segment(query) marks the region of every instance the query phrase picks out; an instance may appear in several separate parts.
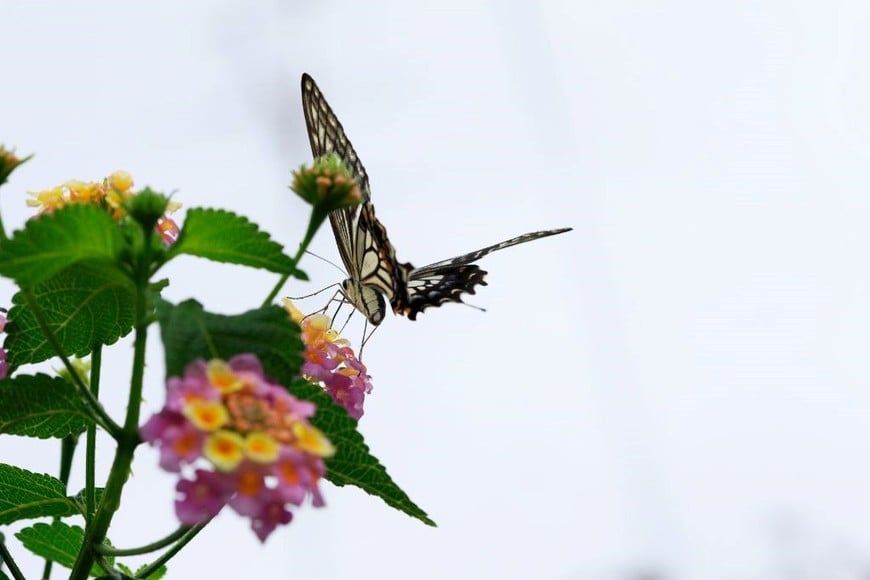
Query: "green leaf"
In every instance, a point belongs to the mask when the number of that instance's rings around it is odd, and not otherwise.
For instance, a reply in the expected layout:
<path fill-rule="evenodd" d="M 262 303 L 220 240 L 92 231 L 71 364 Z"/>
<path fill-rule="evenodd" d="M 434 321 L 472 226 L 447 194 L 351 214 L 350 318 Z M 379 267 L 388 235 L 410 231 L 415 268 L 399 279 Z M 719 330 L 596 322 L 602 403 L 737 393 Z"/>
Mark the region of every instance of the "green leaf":
<path fill-rule="evenodd" d="M 190 299 L 176 306 L 160 299 L 157 304 L 157 310 L 165 352 L 167 377 L 182 375 L 187 364 L 199 358 L 205 359 L 220 358 L 227 360 L 236 354 L 251 353 L 258 355 L 267 375 L 271 377 L 296 376 L 301 368 L 303 346 L 299 336 L 299 328 L 282 308 L 274 306 L 252 310 L 238 315 L 226 316 L 206 312 L 198 302 Z"/>
<path fill-rule="evenodd" d="M 51 214 L 45 214 L 27 222 L 23 230 L 16 231 L 10 239 L 0 242 L 0 275 L 14 279 L 21 287 L 29 287 L 44 281 L 75 263 L 86 260 L 117 262 L 123 247 L 123 240 L 118 225 L 105 210 L 93 205 L 71 204 Z"/>
<path fill-rule="evenodd" d="M 72 384 L 60 377 L 53 377 L 43 374 L 22 375 L 0 382 L 0 433 L 42 438 L 60 438 L 83 432 L 92 421 L 90 412 Z"/>
<path fill-rule="evenodd" d="M 119 563 L 118 562 L 117 567 L 125 576 L 121 578 L 126 578 L 137 579 L 142 578 L 142 573 L 150 568 L 150 564 L 142 565 L 134 572 L 126 565 Z M 162 565 L 147 576 L 148 580 L 159 580 L 165 577 L 167 573 L 167 567 Z M 116 580 L 115 578 L 106 577 L 106 580 Z"/>
<path fill-rule="evenodd" d="M 18 520 L 42 517 L 69 516 L 79 512 L 74 500 L 66 496 L 63 482 L 46 474 L 36 474 L 11 465 L 0 464 L 0 525 L 8 524 Z"/>
<path fill-rule="evenodd" d="M 80 513 L 85 514 L 86 512 L 86 489 L 83 488 L 72 498 L 76 503 L 79 509 Z M 104 488 L 98 486 L 95 490 L 95 505 L 99 505 L 102 500 L 104 492 Z"/>
<path fill-rule="evenodd" d="M 166 565 L 162 565 L 154 571 L 148 576 L 148 580 L 159 580 L 166 577 L 168 570 Z M 136 578 L 140 578 L 143 571 L 150 568 L 150 564 L 146 564 L 148 565 L 143 565 L 138 568 L 134 576 Z"/>
<path fill-rule="evenodd" d="M 14 534 L 29 551 L 40 557 L 57 563 L 67 568 L 72 568 L 84 541 L 84 532 L 81 527 L 69 525 L 60 521 L 55 521 L 51 523 L 37 523 Z M 95 564 L 89 573 L 93 576 L 99 576 L 105 573 L 101 567 Z M 105 559 L 111 566 L 114 562 L 114 558 L 106 555 Z"/>
<path fill-rule="evenodd" d="M 83 262 L 66 269 L 34 287 L 31 292 L 48 325 L 61 344 L 65 355 L 82 357 L 90 353 L 97 344 L 110 345 L 131 331 L 134 317 L 134 284 L 116 268 L 92 262 Z M 27 306 L 24 294 L 20 292 L 13 297 L 13 306 L 8 315 L 7 336 L 4 346 L 8 354 L 7 359 L 12 368 L 25 364 L 41 362 L 57 355 L 41 331 L 33 311 Z"/>
<path fill-rule="evenodd" d="M 117 563 L 117 567 L 124 575 L 119 578 L 125 579 L 128 578 L 132 580 L 142 578 L 142 573 L 151 566 L 149 565 L 142 565 L 134 572 L 131 568 L 121 563 Z M 147 580 L 159 580 L 165 577 L 167 570 L 166 566 L 163 565 L 149 575 Z M 118 576 L 105 576 L 105 580 L 118 580 Z"/>
<path fill-rule="evenodd" d="M 252 223 L 246 218 L 224 210 L 194 208 L 187 212 L 183 228 L 177 241 L 170 250 L 170 256 L 181 254 L 192 255 L 220 262 L 236 264 L 258 268 L 281 274 L 289 274 L 299 279 L 307 280 L 307 275 L 296 269 L 294 260 L 283 253 L 283 246 L 272 240 L 266 232 L 260 231 L 257 225 Z"/>
<path fill-rule="evenodd" d="M 326 460 L 327 473 L 326 478 L 337 486 L 352 485 L 380 498 L 388 505 L 431 526 L 436 526 L 435 522 L 420 508 L 393 481 L 382 464 L 372 455 L 362 436 L 357 429 L 357 422 L 347 414 L 346 410 L 333 402 L 330 396 L 320 386 L 300 380 L 292 384 L 291 392 L 299 398 L 314 402 L 317 406 L 317 413 L 311 420 L 312 424 L 325 433 L 336 448 L 336 455 Z"/>

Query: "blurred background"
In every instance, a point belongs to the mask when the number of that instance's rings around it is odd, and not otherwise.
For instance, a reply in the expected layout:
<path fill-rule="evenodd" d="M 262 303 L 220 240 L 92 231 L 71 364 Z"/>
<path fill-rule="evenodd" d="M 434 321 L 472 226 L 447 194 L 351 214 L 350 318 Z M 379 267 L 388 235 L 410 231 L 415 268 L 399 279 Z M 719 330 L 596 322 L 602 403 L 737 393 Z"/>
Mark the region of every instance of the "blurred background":
<path fill-rule="evenodd" d="M 307 208 L 287 190 L 291 169 L 311 159 L 298 92 L 301 72 L 312 73 L 344 125 L 371 177 L 374 201 L 401 259 L 422 265 L 537 229 L 572 226 L 574 232 L 497 252 L 483 260 L 490 285 L 468 299 L 487 313 L 454 304 L 428 311 L 416 322 L 390 316 L 364 349 L 374 385 L 360 430 L 397 483 L 440 525 L 431 529 L 355 489 L 326 486 L 327 509 L 299 509 L 293 522 L 260 545 L 242 519 L 224 512 L 171 564 L 169 577 L 386 578 L 534 578 L 600 580 L 832 580 L 870 578 L 870 357 L 870 278 L 866 263 L 870 138 L 870 5 L 860 1 L 693 2 L 688 0 L 584 2 L 228 2 L 7 2 L 0 18 L 0 142 L 37 155 L 4 186 L 0 204 L 7 229 L 19 228 L 31 214 L 24 194 L 74 179 L 97 180 L 120 168 L 132 172 L 137 184 L 172 192 L 187 207 L 221 207 L 245 214 L 293 251 L 304 232 Z M 142 448 L 110 538 L 119 548 L 146 544 L 175 529 L 173 477 L 157 470 L 157 453 Z M 275 276 L 184 257 L 168 268 L 170 300 L 196 297 L 214 312 L 237 313 L 260 304 Z M 56 474 L 57 443 L 0 437 L 0 461 Z M 106 404 L 115 414 L 123 411 L 132 344 L 126 339 L 107 352 Z M 336 268 L 308 256 L 302 264 L 312 283 L 287 285 L 285 295 L 305 295 L 345 278 Z M 163 367 L 156 329 L 152 332 L 144 417 L 163 405 Z M 338 262 L 333 236 L 324 228 L 311 249 Z M 35 577 L 42 563 L 24 558 L 24 570 Z M 328 292 L 302 304 L 312 310 L 324 305 Z M 357 343 L 359 316 L 345 333 Z M 0 302 L 9 303 L 13 287 L 3 284 Z M 104 440 L 102 474 L 112 447 Z"/>

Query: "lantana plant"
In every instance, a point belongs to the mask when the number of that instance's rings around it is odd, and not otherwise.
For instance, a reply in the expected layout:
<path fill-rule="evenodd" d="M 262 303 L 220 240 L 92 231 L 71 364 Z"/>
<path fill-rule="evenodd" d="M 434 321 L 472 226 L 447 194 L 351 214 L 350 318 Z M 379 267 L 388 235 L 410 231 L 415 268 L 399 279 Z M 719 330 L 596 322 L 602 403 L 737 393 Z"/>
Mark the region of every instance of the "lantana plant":
<path fill-rule="evenodd" d="M 9 237 L 0 218 L 0 275 L 13 281 L 18 289 L 0 312 L 0 435 L 43 439 L 46 450 L 57 449 L 62 467 L 57 475 L 35 473 L 22 466 L 0 463 L 0 525 L 28 523 L 14 534 L 0 537 L 0 578 L 23 579 L 18 552 L 29 552 L 45 561 L 43 579 L 54 572 L 65 578 L 158 578 L 166 575 L 170 559 L 226 508 L 249 522 L 253 533 L 263 542 L 291 521 L 295 510 L 324 506 L 331 491 L 322 484 L 354 485 L 428 525 L 435 525 L 390 478 L 357 431 L 365 399 L 372 389 L 371 377 L 348 340 L 340 336 L 325 313 L 304 314 L 289 300 L 282 307 L 272 303 L 288 279 L 307 280 L 297 264 L 330 211 L 360 202 L 360 187 L 336 157 L 325 157 L 294 173 L 292 189 L 310 205 L 309 225 L 294 256 L 243 216 L 213 208 L 189 208 L 181 225 L 171 216 L 180 205 L 150 188 L 136 190 L 132 176 L 120 170 L 96 182 L 72 181 L 20 198 L 36 209 L 33 216 Z M 170 281 L 159 278 L 162 267 L 183 255 L 266 270 L 278 276 L 274 288 L 263 289 L 264 303 L 239 314 L 209 313 L 193 298 L 174 305 L 160 294 Z M 176 488 L 175 505 L 156 505 L 151 509 L 174 511 L 180 526 L 157 537 L 142 537 L 140 547 L 116 547 L 109 536 L 125 485 L 146 467 L 141 461 L 133 473 L 132 460 L 145 443 L 156 448 L 167 486 Z M 103 361 L 120 338 L 132 333 L 133 357 L 129 378 L 103 375 Z M 145 372 L 147 335 L 157 327 L 162 341 L 166 377 Z M 100 402 L 100 387 L 127 384 L 127 405 L 124 417 L 113 417 Z M 0 146 L 0 186 L 26 160 Z M 144 398 L 166 401 L 158 413 L 142 418 L 141 405 Z M 108 473 L 97 473 L 97 452 L 113 454 Z M 151 558 L 135 571 L 121 561 L 131 556 Z M 96 446 L 98 431 L 108 435 L 113 444 L 108 450 Z M 69 476 L 75 462 L 81 462 L 81 483 Z M 82 439 L 84 453 L 75 453 Z"/>

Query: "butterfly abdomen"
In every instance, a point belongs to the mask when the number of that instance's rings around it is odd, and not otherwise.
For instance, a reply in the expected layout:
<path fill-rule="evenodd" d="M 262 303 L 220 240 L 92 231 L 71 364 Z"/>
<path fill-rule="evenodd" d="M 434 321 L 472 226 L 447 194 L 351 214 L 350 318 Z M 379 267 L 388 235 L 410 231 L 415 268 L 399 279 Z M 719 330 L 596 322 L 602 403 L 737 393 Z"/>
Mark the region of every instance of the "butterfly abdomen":
<path fill-rule="evenodd" d="M 358 310 L 364 314 L 369 322 L 376 326 L 380 324 L 385 317 L 386 309 L 386 304 L 383 295 L 373 287 L 361 284 L 352 279 L 346 279 L 341 284 L 341 290 L 346 300 Z"/>

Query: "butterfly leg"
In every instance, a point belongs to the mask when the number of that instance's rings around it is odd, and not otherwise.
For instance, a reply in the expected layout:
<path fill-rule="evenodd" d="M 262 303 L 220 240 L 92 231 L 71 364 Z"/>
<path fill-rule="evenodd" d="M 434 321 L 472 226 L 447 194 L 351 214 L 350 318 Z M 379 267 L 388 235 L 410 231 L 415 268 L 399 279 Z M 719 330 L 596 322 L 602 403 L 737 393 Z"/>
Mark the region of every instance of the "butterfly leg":
<path fill-rule="evenodd" d="M 343 296 L 340 290 L 334 294 L 323 308 L 322 311 L 324 314 L 333 302 L 337 302 L 339 303 L 338 307 L 332 317 L 330 326 L 333 328 L 335 327 L 335 322 L 342 307 L 348 302 Z M 337 297 L 341 295 L 341 299 Z"/>
<path fill-rule="evenodd" d="M 339 334 L 343 334 L 345 329 L 351 318 L 356 310 L 352 309 L 347 318 L 345 322 L 339 331 Z M 333 320 L 337 317 L 338 311 L 336 311 L 336 315 L 334 316 Z"/>
<path fill-rule="evenodd" d="M 293 297 L 293 296 L 287 297 L 291 300 L 301 300 L 309 298 L 318 295 L 323 292 L 329 289 L 340 285 L 336 284 L 332 284 L 314 292 L 306 295 Z M 335 293 L 337 294 L 340 293 L 340 290 Z M 330 300 L 334 300 L 335 295 L 334 297 Z"/>
<path fill-rule="evenodd" d="M 363 337 L 361 343 L 359 355 L 359 359 L 362 360 L 362 356 L 363 350 L 365 346 L 368 341 L 379 327 L 378 325 L 372 325 L 371 331 L 366 335 L 367 330 L 369 325 L 367 319 L 364 326 Z"/>

